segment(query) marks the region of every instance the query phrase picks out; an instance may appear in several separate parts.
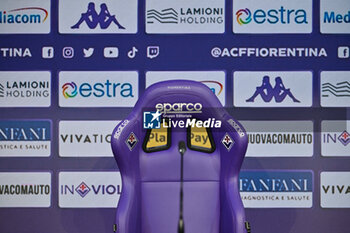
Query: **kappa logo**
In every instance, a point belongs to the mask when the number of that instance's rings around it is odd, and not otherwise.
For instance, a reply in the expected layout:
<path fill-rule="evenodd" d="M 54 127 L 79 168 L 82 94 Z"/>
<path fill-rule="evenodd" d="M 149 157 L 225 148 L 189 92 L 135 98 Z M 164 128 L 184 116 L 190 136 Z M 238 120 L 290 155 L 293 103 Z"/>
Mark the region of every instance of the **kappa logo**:
<path fill-rule="evenodd" d="M 81 18 L 79 20 L 75 25 L 71 26 L 71 29 L 79 29 L 80 25 L 85 22 L 87 26 L 91 29 L 94 29 L 99 25 L 101 29 L 107 29 L 113 22 L 120 29 L 125 29 L 118 21 L 115 16 L 116 15 L 111 15 L 106 4 L 102 3 L 100 6 L 100 11 L 99 15 L 95 9 L 95 3 L 91 2 L 88 5 L 87 10 L 86 12 L 81 14 Z"/>
<path fill-rule="evenodd" d="M 227 132 L 221 141 L 222 143 L 228 151 L 230 151 L 232 147 L 235 142 L 234 141 L 229 135 Z"/>
<path fill-rule="evenodd" d="M 126 141 L 126 143 L 130 151 L 132 151 L 134 147 L 135 147 L 138 142 L 138 140 L 136 136 L 133 132 L 131 132 Z"/>
<path fill-rule="evenodd" d="M 282 77 L 276 77 L 275 80 L 275 85 L 273 88 L 271 84 L 269 76 L 264 76 L 262 81 L 262 85 L 257 87 L 255 93 L 250 98 L 245 101 L 248 102 L 254 102 L 255 98 L 260 95 L 264 102 L 268 103 L 269 102 L 274 98 L 276 103 L 280 103 L 284 101 L 287 96 L 291 98 L 294 102 L 300 103 L 300 101 L 299 100 L 295 98 L 290 89 L 285 87 L 281 78 Z"/>
<path fill-rule="evenodd" d="M 83 182 L 81 183 L 80 183 L 76 189 L 75 189 L 78 194 L 83 198 L 89 193 L 91 189 Z"/>

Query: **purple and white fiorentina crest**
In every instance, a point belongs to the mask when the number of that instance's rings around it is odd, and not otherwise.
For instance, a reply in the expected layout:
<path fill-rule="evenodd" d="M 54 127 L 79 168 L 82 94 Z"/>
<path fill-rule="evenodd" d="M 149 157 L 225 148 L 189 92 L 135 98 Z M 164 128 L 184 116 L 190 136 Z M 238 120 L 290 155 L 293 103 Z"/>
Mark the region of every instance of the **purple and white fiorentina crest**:
<path fill-rule="evenodd" d="M 350 135 L 346 130 L 342 132 L 338 138 L 339 141 L 345 146 L 347 146 L 350 142 Z"/>
<path fill-rule="evenodd" d="M 75 189 L 78 194 L 83 198 L 89 193 L 91 189 L 83 182 L 79 184 L 79 186 Z"/>

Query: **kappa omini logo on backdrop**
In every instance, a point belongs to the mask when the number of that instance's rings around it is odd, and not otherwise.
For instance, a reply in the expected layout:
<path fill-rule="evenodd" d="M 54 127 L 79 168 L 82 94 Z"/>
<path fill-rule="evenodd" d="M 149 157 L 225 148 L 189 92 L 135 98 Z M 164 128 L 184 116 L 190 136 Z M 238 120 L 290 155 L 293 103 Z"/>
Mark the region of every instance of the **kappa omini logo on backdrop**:
<path fill-rule="evenodd" d="M 51 103 L 51 76 L 50 72 L 46 71 L 0 71 L 0 107 L 49 107 Z"/>
<path fill-rule="evenodd" d="M 322 71 L 321 74 L 321 107 L 350 107 L 350 71 Z"/>
<path fill-rule="evenodd" d="M 59 106 L 62 107 L 133 107 L 138 98 L 138 73 L 135 71 L 113 71 L 109 72 L 99 71 L 61 71 L 59 74 Z"/>
<path fill-rule="evenodd" d="M 225 29 L 225 1 L 223 0 L 210 1 L 194 0 L 179 0 L 175 1 L 167 0 L 148 0 L 146 3 L 146 32 L 149 33 L 224 33 Z"/>
<path fill-rule="evenodd" d="M 304 71 L 297 71 L 293 72 L 289 71 L 274 72 L 246 71 L 238 71 L 233 73 L 234 79 L 233 86 L 234 102 L 234 106 L 239 107 L 308 107 L 312 106 L 312 72 Z"/>
<path fill-rule="evenodd" d="M 321 128 L 322 132 L 321 137 L 321 154 L 324 156 L 350 156 L 350 121 L 322 121 Z"/>
<path fill-rule="evenodd" d="M 155 83 L 168 80 L 189 80 L 198 81 L 204 84 L 210 88 L 213 93 L 217 96 L 221 103 L 225 106 L 226 87 L 225 84 L 225 71 L 150 71 L 146 73 L 146 88 Z"/>
<path fill-rule="evenodd" d="M 243 203 L 246 208 L 311 208 L 313 202 L 312 198 L 313 188 L 313 175 L 312 171 L 242 171 L 240 174 L 239 181 L 240 193 Z"/>
<path fill-rule="evenodd" d="M 0 34 L 22 34 L 26 33 L 31 34 L 45 34 L 50 33 L 51 16 L 50 12 L 51 8 L 50 0 L 38 0 L 33 2 L 25 0 L 2 0 L 0 7 Z"/>
<path fill-rule="evenodd" d="M 59 32 L 62 33 L 137 33 L 137 0 L 130 0 L 126 1 L 118 0 L 83 0 L 79 1 L 61 0 L 59 2 Z"/>
<path fill-rule="evenodd" d="M 321 33 L 328 34 L 346 34 L 350 33 L 350 1 L 342 0 L 320 0 L 320 27 Z"/>
<path fill-rule="evenodd" d="M 312 0 L 298 0 L 294 1 L 272 0 L 233 0 L 233 32 L 236 33 L 312 33 Z"/>
<path fill-rule="evenodd" d="M 118 121 L 60 121 L 59 126 L 59 155 L 62 157 L 112 157 L 113 155 L 110 146 L 112 129 L 120 122 Z"/>
<path fill-rule="evenodd" d="M 47 172 L 0 172 L 0 207 L 8 208 L 11 207 L 19 208 L 22 207 L 42 207 L 42 208 L 51 206 L 51 173 Z"/>
<path fill-rule="evenodd" d="M 350 172 L 332 171 L 326 172 L 321 172 L 320 177 L 321 205 L 322 208 L 350 208 Z"/>
<path fill-rule="evenodd" d="M 313 156 L 314 139 L 313 126 L 313 121 L 241 121 L 241 123 L 244 127 L 248 135 L 248 146 L 246 156 L 249 157 L 309 157 Z"/>
<path fill-rule="evenodd" d="M 47 120 L 16 121 L 8 121 L 0 121 L 0 157 L 43 157 L 50 156 L 51 148 L 51 122 Z"/>
<path fill-rule="evenodd" d="M 59 208 L 116 208 L 122 188 L 120 172 L 59 172 Z"/>

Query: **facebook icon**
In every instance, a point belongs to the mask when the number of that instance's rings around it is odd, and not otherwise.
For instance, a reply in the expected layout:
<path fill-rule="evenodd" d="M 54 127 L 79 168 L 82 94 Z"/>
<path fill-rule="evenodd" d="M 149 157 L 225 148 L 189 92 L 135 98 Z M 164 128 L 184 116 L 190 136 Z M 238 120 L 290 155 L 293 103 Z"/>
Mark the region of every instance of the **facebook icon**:
<path fill-rule="evenodd" d="M 342 46 L 338 47 L 338 58 L 349 58 L 350 54 L 350 50 L 349 47 L 345 46 Z"/>
<path fill-rule="evenodd" d="M 53 58 L 54 56 L 54 48 L 52 47 L 43 47 L 42 50 L 42 58 L 47 59 Z"/>
<path fill-rule="evenodd" d="M 161 113 L 158 111 L 154 112 L 143 112 L 143 128 L 146 129 L 159 129 L 161 125 L 161 121 L 160 119 Z"/>

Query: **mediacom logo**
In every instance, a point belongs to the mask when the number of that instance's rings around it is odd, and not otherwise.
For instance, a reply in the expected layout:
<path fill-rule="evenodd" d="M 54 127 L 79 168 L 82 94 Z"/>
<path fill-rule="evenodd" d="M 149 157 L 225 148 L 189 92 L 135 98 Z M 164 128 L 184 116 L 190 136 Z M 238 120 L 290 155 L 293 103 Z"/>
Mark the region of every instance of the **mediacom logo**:
<path fill-rule="evenodd" d="M 34 120 L 30 121 L 0 121 L 0 157 L 45 157 L 50 156 L 51 148 L 51 122 L 47 120 Z"/>
<path fill-rule="evenodd" d="M 62 157 L 113 157 L 110 147 L 112 129 L 121 121 L 60 121 L 59 126 L 59 155 Z"/>
<path fill-rule="evenodd" d="M 321 188 L 320 186 L 321 198 L 321 208 L 350 208 L 350 172 L 326 172 L 321 172 L 320 176 Z"/>
<path fill-rule="evenodd" d="M 350 2 L 342 0 L 320 0 L 320 21 L 321 33 L 328 34 L 346 34 L 350 33 Z"/>
<path fill-rule="evenodd" d="M 312 0 L 287 2 L 280 0 L 267 0 L 263 1 L 247 0 L 235 0 L 233 3 L 233 11 L 234 17 L 233 24 L 233 32 L 236 33 L 311 33 L 312 29 Z"/>
<path fill-rule="evenodd" d="M 59 106 L 62 107 L 133 107 L 137 100 L 138 96 L 138 73 L 134 71 L 97 72 L 77 71 L 63 71 L 59 73 Z"/>
<path fill-rule="evenodd" d="M 62 208 L 116 208 L 122 188 L 121 185 L 121 177 L 119 172 L 59 172 L 59 207 Z"/>
<path fill-rule="evenodd" d="M 244 205 L 247 208 L 312 208 L 313 176 L 312 171 L 242 171 L 240 174 L 240 182 L 239 184 L 241 197 Z"/>
<path fill-rule="evenodd" d="M 189 80 L 198 81 L 204 84 L 209 87 L 218 98 L 224 107 L 225 105 L 225 92 L 226 94 L 225 85 L 225 75 L 226 75 L 224 71 L 150 71 L 146 73 L 146 88 L 153 84 L 161 81 L 174 80 Z"/>
<path fill-rule="evenodd" d="M 35 5 L 31 5 L 28 1 L 22 0 L 13 1 L 7 0 L 3 0 L 0 9 L 0 34 L 6 33 L 7 34 L 30 33 L 50 33 L 50 0 L 44 0 L 36 1 Z"/>
<path fill-rule="evenodd" d="M 248 135 L 248 141 L 249 143 L 246 155 L 248 157 L 309 157 L 313 156 L 314 139 L 313 126 L 313 121 L 241 121 L 241 123 L 244 127 Z"/>
<path fill-rule="evenodd" d="M 13 71 L 0 71 L 0 107 L 49 107 L 51 104 L 51 76 L 50 72 L 46 71 L 21 71 L 17 72 Z"/>
<path fill-rule="evenodd" d="M 0 207 L 8 208 L 13 207 L 19 208 L 20 207 L 50 207 L 51 203 L 51 173 L 47 172 L 0 172 Z"/>

